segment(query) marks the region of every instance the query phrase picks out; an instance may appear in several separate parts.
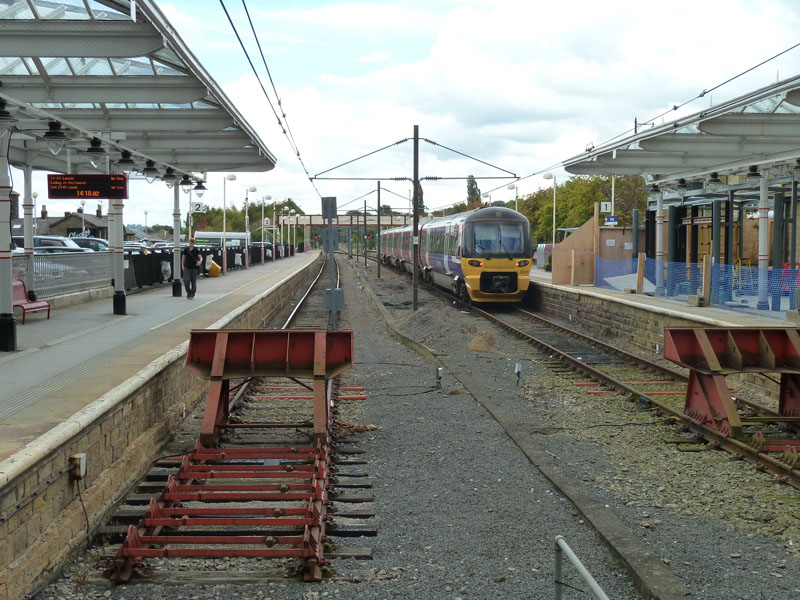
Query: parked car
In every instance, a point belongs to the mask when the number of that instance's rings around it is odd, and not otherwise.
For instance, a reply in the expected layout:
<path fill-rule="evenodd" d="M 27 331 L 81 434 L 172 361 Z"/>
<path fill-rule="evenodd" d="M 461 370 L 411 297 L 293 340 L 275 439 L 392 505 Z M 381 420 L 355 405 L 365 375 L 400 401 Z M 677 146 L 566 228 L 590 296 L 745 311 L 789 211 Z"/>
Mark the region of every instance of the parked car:
<path fill-rule="evenodd" d="M 130 241 L 126 241 L 123 246 L 125 251 L 144 251 L 148 249 L 148 246 L 142 243 L 138 242 Z"/>
<path fill-rule="evenodd" d="M 83 248 L 76 243 L 73 238 L 50 235 L 34 235 L 33 239 L 34 253 L 41 253 L 72 252 L 92 252 L 92 248 Z M 12 243 L 19 248 L 24 248 L 24 236 L 12 236 Z"/>
<path fill-rule="evenodd" d="M 71 238 L 76 244 L 82 248 L 88 248 L 94 251 L 109 251 L 109 245 L 108 241 L 100 238 L 86 237 L 77 237 L 75 238 Z"/>

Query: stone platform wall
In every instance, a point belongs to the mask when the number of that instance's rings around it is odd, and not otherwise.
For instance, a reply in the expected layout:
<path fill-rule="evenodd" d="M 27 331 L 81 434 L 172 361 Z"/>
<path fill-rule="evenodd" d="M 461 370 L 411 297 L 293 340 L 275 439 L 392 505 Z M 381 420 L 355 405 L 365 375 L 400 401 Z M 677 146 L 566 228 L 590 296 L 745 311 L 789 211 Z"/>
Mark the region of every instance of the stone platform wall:
<path fill-rule="evenodd" d="M 80 500 L 85 504 L 91 527 L 95 526 L 158 455 L 161 447 L 184 417 L 205 397 L 207 382 L 196 377 L 183 367 L 188 345 L 187 341 L 151 363 L 140 372 L 28 446 L 0 464 L 0 600 L 17 600 L 54 575 L 66 558 L 86 541 L 87 526 Z M 255 298 L 222 318 L 212 328 L 258 328 L 271 319 L 320 268 L 321 261 L 314 261 L 289 281 L 263 298 Z M 86 452 L 88 469 L 84 481 L 72 481 L 69 475 L 69 456 Z"/>

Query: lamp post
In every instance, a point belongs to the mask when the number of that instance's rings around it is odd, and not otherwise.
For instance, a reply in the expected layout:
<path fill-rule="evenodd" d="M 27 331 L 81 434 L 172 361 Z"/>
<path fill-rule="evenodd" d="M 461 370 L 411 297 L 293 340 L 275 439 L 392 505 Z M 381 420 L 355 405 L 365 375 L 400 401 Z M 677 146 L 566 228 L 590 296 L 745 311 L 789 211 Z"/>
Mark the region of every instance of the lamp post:
<path fill-rule="evenodd" d="M 273 245 L 272 251 L 273 263 L 277 258 L 276 232 L 276 227 L 277 223 L 276 218 L 276 204 L 277 203 L 273 202 L 272 238 L 272 247 Z"/>
<path fill-rule="evenodd" d="M 236 181 L 236 174 L 230 173 L 223 179 L 223 221 L 222 244 L 222 273 L 224 276 L 227 272 L 227 255 L 226 232 L 226 185 L 227 181 Z"/>
<path fill-rule="evenodd" d="M 38 193 L 33 191 L 32 195 L 33 201 L 33 234 L 36 235 L 37 233 L 37 221 L 38 223 L 36 208 L 36 201 L 38 197 Z"/>
<path fill-rule="evenodd" d="M 280 215 L 282 216 L 279 230 L 279 241 L 281 248 L 281 258 L 285 258 L 284 249 L 284 227 L 286 222 L 285 215 Z M 283 212 L 286 208 L 282 205 L 280 208 L 280 211 Z"/>
<path fill-rule="evenodd" d="M 296 243 L 296 220 L 290 218 L 295 216 L 296 212 L 295 209 L 291 209 L 289 213 L 290 215 L 289 232 L 290 252 L 290 256 L 294 256 L 296 253 L 295 245 Z"/>
<path fill-rule="evenodd" d="M 547 172 L 542 175 L 544 179 L 553 179 L 553 212 L 552 235 L 552 241 L 553 247 L 555 244 L 556 218 L 556 194 L 557 182 L 556 177 L 552 172 Z"/>
<path fill-rule="evenodd" d="M 518 211 L 518 194 L 517 185 L 515 184 L 509 184 L 508 186 L 507 184 L 507 189 L 511 190 L 512 188 L 515 192 L 515 211 L 519 212 Z"/>
<path fill-rule="evenodd" d="M 80 203 L 81 205 L 81 217 L 82 223 L 81 236 L 83 236 L 85 229 L 85 219 L 84 215 L 85 207 L 86 202 L 85 199 L 81 199 Z"/>
<path fill-rule="evenodd" d="M 261 264 L 263 265 L 265 262 L 265 231 L 267 223 L 264 216 L 264 205 L 265 201 L 271 199 L 271 195 L 266 195 L 262 197 L 261 208 L 262 208 L 261 221 L 262 241 L 261 248 Z"/>
<path fill-rule="evenodd" d="M 144 211 L 145 223 L 145 234 L 146 238 L 148 234 L 148 227 L 147 223 L 148 211 L 146 210 Z"/>
<path fill-rule="evenodd" d="M 246 189 L 245 204 L 245 264 L 245 268 L 249 268 L 249 250 L 250 246 L 249 225 L 249 193 L 257 191 L 256 186 L 250 186 Z"/>

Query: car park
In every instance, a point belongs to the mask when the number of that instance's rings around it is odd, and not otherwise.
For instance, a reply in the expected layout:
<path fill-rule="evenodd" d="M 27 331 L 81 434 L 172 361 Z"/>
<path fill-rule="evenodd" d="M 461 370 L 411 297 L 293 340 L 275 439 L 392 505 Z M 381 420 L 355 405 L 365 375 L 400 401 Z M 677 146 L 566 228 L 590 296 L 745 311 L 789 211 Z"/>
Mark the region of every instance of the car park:
<path fill-rule="evenodd" d="M 80 252 L 92 252 L 92 248 L 83 248 L 76 243 L 73 238 L 50 235 L 35 235 L 33 238 L 34 253 Z M 24 248 L 24 236 L 12 236 L 12 243 L 18 248 Z"/>
<path fill-rule="evenodd" d="M 109 251 L 109 244 L 107 240 L 99 238 L 87 237 L 77 237 L 75 238 L 70 238 L 79 246 L 83 248 L 88 248 L 94 251 Z"/>

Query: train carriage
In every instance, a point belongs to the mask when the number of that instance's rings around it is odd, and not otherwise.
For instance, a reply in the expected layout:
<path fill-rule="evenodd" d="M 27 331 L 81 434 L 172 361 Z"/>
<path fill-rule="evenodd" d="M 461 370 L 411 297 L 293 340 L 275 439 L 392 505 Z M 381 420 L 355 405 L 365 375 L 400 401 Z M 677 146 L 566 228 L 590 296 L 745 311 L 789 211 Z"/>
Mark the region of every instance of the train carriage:
<path fill-rule="evenodd" d="M 485 207 L 475 210 L 430 220 L 419 227 L 419 264 L 421 277 L 426 281 L 447 289 L 465 299 L 482 302 L 519 302 L 528 290 L 532 251 L 528 219 L 521 214 L 505 207 Z M 411 225 L 381 232 L 382 260 L 411 272 L 412 266 Z"/>

